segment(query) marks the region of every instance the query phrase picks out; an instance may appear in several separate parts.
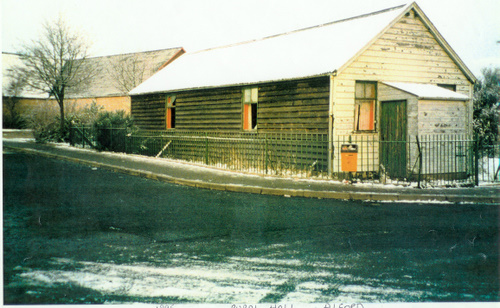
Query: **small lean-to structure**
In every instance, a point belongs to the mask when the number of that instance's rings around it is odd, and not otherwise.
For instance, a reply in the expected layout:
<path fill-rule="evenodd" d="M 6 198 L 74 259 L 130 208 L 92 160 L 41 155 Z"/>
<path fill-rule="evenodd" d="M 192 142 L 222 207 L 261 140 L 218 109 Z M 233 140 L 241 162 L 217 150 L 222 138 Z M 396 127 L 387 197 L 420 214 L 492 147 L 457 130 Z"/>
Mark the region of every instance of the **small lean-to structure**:
<path fill-rule="evenodd" d="M 453 50 L 416 3 L 405 5 L 264 38 L 186 54 L 131 91 L 131 112 L 140 128 L 152 130 L 177 130 L 270 133 L 328 133 L 328 169 L 330 174 L 340 171 L 341 146 L 335 140 L 369 140 L 373 143 L 359 144 L 358 166 L 369 155 L 377 157 L 363 167 L 363 172 L 379 172 L 382 164 L 380 157 L 384 151 L 381 143 L 368 151 L 362 148 L 381 141 L 407 142 L 423 134 L 459 134 L 470 135 L 472 131 L 472 90 L 476 78 Z M 406 145 L 405 152 L 391 155 L 405 155 L 405 159 L 397 160 L 398 167 L 381 167 L 392 170 L 395 177 L 405 177 L 412 164 L 408 158 L 413 149 Z"/>

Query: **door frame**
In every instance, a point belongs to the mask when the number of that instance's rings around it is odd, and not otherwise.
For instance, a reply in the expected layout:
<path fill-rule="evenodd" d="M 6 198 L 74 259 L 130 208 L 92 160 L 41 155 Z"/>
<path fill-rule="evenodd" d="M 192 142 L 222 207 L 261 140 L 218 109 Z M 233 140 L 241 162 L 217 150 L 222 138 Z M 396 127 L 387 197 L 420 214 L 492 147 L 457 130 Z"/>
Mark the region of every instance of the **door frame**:
<path fill-rule="evenodd" d="M 407 157 L 408 149 L 407 145 L 408 135 L 408 102 L 405 98 L 398 100 L 386 100 L 380 102 L 380 115 L 379 128 L 380 132 L 379 157 L 379 161 L 380 169 L 390 178 L 402 179 L 407 177 Z"/>

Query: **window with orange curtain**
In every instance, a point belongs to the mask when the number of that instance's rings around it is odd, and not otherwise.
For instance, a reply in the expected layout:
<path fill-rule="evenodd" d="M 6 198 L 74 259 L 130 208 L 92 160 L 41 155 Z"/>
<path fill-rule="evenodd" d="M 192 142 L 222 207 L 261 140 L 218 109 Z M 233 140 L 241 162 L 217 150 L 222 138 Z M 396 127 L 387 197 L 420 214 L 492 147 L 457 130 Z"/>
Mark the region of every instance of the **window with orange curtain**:
<path fill-rule="evenodd" d="M 354 122 L 354 131 L 371 131 L 375 130 L 375 109 L 377 97 L 377 86 L 376 82 L 369 82 L 357 81 L 355 87 L 355 99 Z"/>
<path fill-rule="evenodd" d="M 257 127 L 257 116 L 258 94 L 258 87 L 250 88 L 243 89 L 243 130 L 255 130 Z"/>
<path fill-rule="evenodd" d="M 176 96 L 166 96 L 166 101 L 165 105 L 166 109 L 166 129 L 171 129 L 175 128 L 175 104 Z"/>

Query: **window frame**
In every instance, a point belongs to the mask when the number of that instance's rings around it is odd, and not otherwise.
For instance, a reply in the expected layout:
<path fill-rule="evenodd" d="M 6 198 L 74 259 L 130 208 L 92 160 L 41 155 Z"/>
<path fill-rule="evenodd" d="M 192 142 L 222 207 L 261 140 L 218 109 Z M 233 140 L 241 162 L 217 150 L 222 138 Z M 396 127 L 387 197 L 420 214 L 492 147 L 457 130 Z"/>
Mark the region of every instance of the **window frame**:
<path fill-rule="evenodd" d="M 457 85 L 455 84 L 437 84 L 437 86 L 454 92 L 457 92 Z"/>
<path fill-rule="evenodd" d="M 257 130 L 258 124 L 258 86 L 252 87 L 246 87 L 242 89 L 242 127 L 243 131 L 253 131 Z"/>
<path fill-rule="evenodd" d="M 165 124 L 166 130 L 170 130 L 175 129 L 176 125 L 175 117 L 176 101 L 176 95 L 166 95 L 165 98 L 165 118 L 166 122 Z"/>
<path fill-rule="evenodd" d="M 353 118 L 354 122 L 353 127 L 353 131 L 361 133 L 367 132 L 368 133 L 372 133 L 377 131 L 377 123 L 378 89 L 378 81 L 370 81 L 356 80 L 354 88 L 355 88 L 354 95 L 354 111 Z M 364 112 L 369 112 L 369 129 L 359 129 L 360 125 L 360 119 L 365 117 Z M 373 85 L 373 95 L 371 96 L 367 95 L 367 85 Z M 363 85 L 363 93 L 361 96 L 358 90 L 358 85 Z M 362 107 L 367 103 L 369 103 L 372 105 L 367 109 Z M 362 110 L 363 110 L 363 114 L 360 114 Z"/>

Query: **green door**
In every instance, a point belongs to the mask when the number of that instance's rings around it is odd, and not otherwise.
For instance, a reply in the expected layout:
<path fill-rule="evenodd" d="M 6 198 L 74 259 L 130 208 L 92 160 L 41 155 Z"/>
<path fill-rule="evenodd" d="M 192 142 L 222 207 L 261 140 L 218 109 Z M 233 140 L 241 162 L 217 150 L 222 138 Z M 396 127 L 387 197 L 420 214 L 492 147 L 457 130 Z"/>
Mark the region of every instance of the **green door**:
<path fill-rule="evenodd" d="M 381 135 L 380 144 L 380 163 L 381 171 L 391 178 L 406 178 L 407 156 L 407 149 L 406 145 L 407 131 L 407 114 L 406 101 L 402 101 L 386 101 L 381 103 L 380 130 Z"/>

